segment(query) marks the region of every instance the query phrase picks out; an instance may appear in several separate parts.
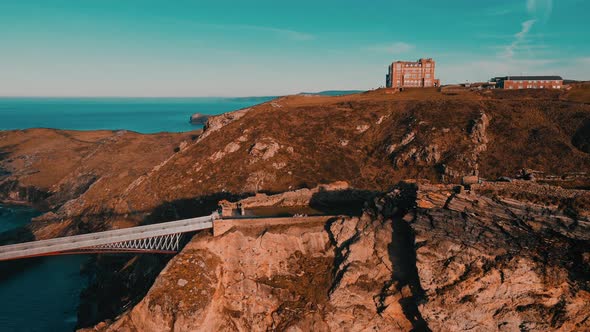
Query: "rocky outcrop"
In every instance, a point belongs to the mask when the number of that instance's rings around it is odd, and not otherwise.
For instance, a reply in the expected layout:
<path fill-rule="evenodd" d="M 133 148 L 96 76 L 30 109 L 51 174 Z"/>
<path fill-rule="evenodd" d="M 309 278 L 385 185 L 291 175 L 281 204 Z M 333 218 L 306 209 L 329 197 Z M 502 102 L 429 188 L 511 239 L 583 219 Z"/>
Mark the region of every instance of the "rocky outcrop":
<path fill-rule="evenodd" d="M 273 195 L 268 195 L 263 193 L 259 193 L 254 196 L 248 197 L 236 202 L 224 201 L 220 203 L 221 207 L 227 209 L 235 209 L 239 206 L 245 208 L 268 207 L 283 207 L 306 206 L 311 206 L 315 195 L 316 199 L 319 193 L 332 194 L 341 193 L 351 189 L 348 183 L 342 181 L 330 184 L 321 185 L 311 189 L 306 188 Z"/>
<path fill-rule="evenodd" d="M 275 140 L 271 138 L 265 137 L 258 141 L 253 145 L 251 147 L 249 151 L 251 158 L 250 162 L 254 163 L 260 160 L 267 160 L 275 156 L 275 154 L 280 150 L 280 145 Z"/>
<path fill-rule="evenodd" d="M 416 251 L 416 265 L 426 300 L 419 305 L 419 310 L 432 330 L 474 330 L 478 331 L 507 330 L 545 331 L 550 330 L 575 331 L 590 328 L 588 320 L 589 312 L 585 309 L 590 303 L 589 283 L 590 271 L 584 264 L 590 257 L 590 224 L 587 217 L 580 218 L 568 216 L 565 211 L 496 195 L 490 196 L 478 194 L 488 191 L 491 185 L 487 184 L 474 192 L 459 194 L 450 190 L 431 189 L 424 192 L 419 191 L 418 205 L 426 207 L 414 211 L 404 217 L 415 233 Z M 501 185 L 517 196 L 520 191 L 517 186 L 507 183 Z"/>
<path fill-rule="evenodd" d="M 96 330 L 118 331 L 263 330 L 317 330 L 322 331 L 367 330 L 401 331 L 418 330 L 448 331 L 469 330 L 477 331 L 550 330 L 573 331 L 590 329 L 590 282 L 590 223 L 587 216 L 570 216 L 562 207 L 545 205 L 507 197 L 507 190 L 518 196 L 520 183 L 485 184 L 466 191 L 455 187 L 418 182 L 402 184 L 391 192 L 374 200 L 360 217 L 337 217 L 323 223 L 233 228 L 218 238 L 203 234 L 197 237 L 167 266 L 143 300 L 114 323 L 97 325 Z M 562 197 L 588 197 L 588 192 L 563 191 Z M 539 185 L 535 190 L 540 193 L 546 189 Z"/>
<path fill-rule="evenodd" d="M 163 134 L 146 135 L 125 131 L 94 131 L 90 132 L 43 129 L 28 129 L 30 130 L 0 132 L 0 166 L 8 172 L 0 178 L 0 201 L 31 204 L 48 213 L 36 219 L 29 227 L 38 238 L 44 238 L 110 228 L 119 221 L 124 225 L 142 222 L 129 216 L 118 216 L 114 210 L 114 198 L 118 197 L 131 185 L 163 161 L 174 154 L 174 147 L 186 147 L 185 143 L 193 134 Z"/>
<path fill-rule="evenodd" d="M 212 116 L 199 113 L 196 113 L 192 115 L 191 116 L 189 120 L 190 123 L 196 125 L 206 125 L 208 119 Z"/>
<path fill-rule="evenodd" d="M 183 218 L 210 213 L 217 203 L 212 200 L 264 192 L 277 193 L 345 180 L 353 191 L 389 191 L 400 179 L 425 178 L 435 183 L 457 183 L 465 176 L 477 173 L 475 185 L 483 178 L 492 179 L 513 175 L 520 169 L 533 169 L 536 181 L 557 182 L 570 188 L 588 188 L 588 177 L 581 174 L 590 168 L 590 155 L 584 151 L 577 134 L 590 117 L 590 105 L 557 99 L 558 92 L 534 91 L 477 93 L 466 91 L 459 94 L 445 94 L 433 89 L 414 89 L 390 94 L 384 89 L 356 95 L 336 97 L 314 97 L 292 96 L 209 119 L 204 133 L 142 135 L 126 131 L 73 132 L 38 129 L 34 130 L 0 132 L 0 196 L 44 202 L 51 211 L 36 221 L 32 230 L 39 239 Z M 413 273 L 410 280 L 397 276 L 381 286 L 375 301 L 378 315 L 399 304 L 406 320 L 395 318 L 395 324 L 420 327 L 430 319 L 420 307 L 427 298 L 416 285 L 416 277 Z M 551 217 L 570 228 L 582 226 L 584 201 L 571 197 L 556 206 L 548 200 L 549 209 L 563 211 L 564 216 Z M 345 255 L 348 241 L 341 242 L 335 234 L 328 247 Z M 339 268 L 336 252 L 329 268 L 345 275 L 358 261 Z M 313 194 L 310 204 L 323 207 L 327 201 L 325 193 Z M 453 197 L 451 188 L 438 194 L 445 201 L 451 197 L 458 203 L 462 193 Z M 371 225 L 381 213 L 384 223 L 390 222 L 382 213 L 375 212 L 363 225 Z M 529 193 L 521 192 L 510 199 L 521 201 L 532 197 Z M 524 216 L 525 223 L 537 232 L 529 217 L 539 218 L 536 213 Z M 349 220 L 356 225 L 358 218 L 345 218 L 342 227 L 347 228 Z M 463 214 L 455 211 L 443 218 L 454 218 Z M 121 288 L 134 288 L 133 283 L 123 283 Z M 375 232 L 375 226 L 368 226 L 362 231 Z M 404 262 L 412 261 L 410 254 L 400 259 Z M 477 207 L 477 203 L 471 202 L 469 208 Z M 545 247 L 539 247 L 540 252 L 548 252 Z M 562 233 L 575 238 L 578 234 Z M 379 283 L 385 280 L 379 273 Z"/>
<path fill-rule="evenodd" d="M 151 211 L 165 202 L 181 202 L 221 192 L 238 193 L 281 192 L 302 188 L 312 188 L 322 183 L 346 181 L 356 188 L 367 190 L 386 190 L 402 179 L 423 178 L 442 183 L 459 183 L 464 176 L 476 175 L 482 178 L 496 179 L 502 176 L 514 176 L 516 170 L 527 167 L 559 176 L 590 167 L 590 156 L 571 145 L 571 139 L 580 123 L 572 116 L 577 113 L 582 118 L 590 115 L 590 106 L 541 99 L 521 99 L 483 97 L 475 93 L 452 96 L 429 90 L 419 90 L 386 95 L 383 91 L 373 91 L 360 95 L 312 98 L 292 96 L 211 118 L 203 134 L 155 168 L 127 186 L 125 192 L 110 202 L 116 212 L 123 215 L 137 211 Z M 586 186 L 583 179 L 562 184 L 579 188 Z"/>
<path fill-rule="evenodd" d="M 265 211 L 273 211 L 288 215 L 307 214 L 318 214 L 329 215 L 333 213 L 345 213 L 351 215 L 360 215 L 366 202 L 378 195 L 380 193 L 374 191 L 360 190 L 350 187 L 348 183 L 342 181 L 319 186 L 309 189 L 302 189 L 271 195 L 259 193 L 253 196 L 242 199 L 236 202 L 221 201 L 222 215 L 229 216 L 240 214 L 240 209 L 254 209 L 269 208 Z"/>
<path fill-rule="evenodd" d="M 204 131 L 200 138 L 202 139 L 210 135 L 210 134 L 219 130 L 225 126 L 241 118 L 247 114 L 252 108 L 245 108 L 240 110 L 239 110 L 222 114 L 217 116 L 213 116 L 208 118 L 204 128 Z"/>
<path fill-rule="evenodd" d="M 35 186 L 22 186 L 17 180 L 11 179 L 0 181 L 0 201 L 11 204 L 28 204 L 33 205 L 41 209 L 46 206 L 44 200 L 50 196 L 50 195 L 45 188 L 39 188 Z"/>
<path fill-rule="evenodd" d="M 479 172 L 479 157 L 481 153 L 487 150 L 488 137 L 486 132 L 489 125 L 490 119 L 486 114 L 482 112 L 476 119 L 472 120 L 468 130 L 473 147 L 472 148 L 471 153 L 468 157 L 468 163 L 469 167 L 473 170 L 473 174 L 477 175 Z"/>

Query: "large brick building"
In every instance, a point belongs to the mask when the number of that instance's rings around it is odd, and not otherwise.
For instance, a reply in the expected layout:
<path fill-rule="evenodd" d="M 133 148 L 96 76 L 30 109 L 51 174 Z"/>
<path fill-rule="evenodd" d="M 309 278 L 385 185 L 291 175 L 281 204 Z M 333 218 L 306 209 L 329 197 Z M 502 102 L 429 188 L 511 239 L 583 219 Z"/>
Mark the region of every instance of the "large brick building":
<path fill-rule="evenodd" d="M 435 61 L 430 58 L 425 59 L 420 59 L 416 62 L 404 61 L 398 61 L 394 62 L 389 66 L 387 75 L 386 76 L 386 87 L 391 88 L 432 87 L 436 87 L 440 85 L 439 80 L 435 78 Z"/>
<path fill-rule="evenodd" d="M 563 88 L 563 78 L 559 76 L 508 76 L 504 77 L 495 77 L 490 81 L 496 82 L 496 87 L 506 89 L 559 89 Z"/>

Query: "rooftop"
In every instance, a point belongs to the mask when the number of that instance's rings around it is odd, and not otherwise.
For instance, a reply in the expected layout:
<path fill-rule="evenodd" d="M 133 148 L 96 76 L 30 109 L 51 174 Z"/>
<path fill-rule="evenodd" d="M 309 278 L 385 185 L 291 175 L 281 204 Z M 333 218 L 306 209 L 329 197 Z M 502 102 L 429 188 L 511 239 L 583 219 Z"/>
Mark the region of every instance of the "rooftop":
<path fill-rule="evenodd" d="M 431 58 L 421 58 L 415 61 L 396 61 L 393 63 L 417 63 L 422 62 L 433 61 L 433 59 Z"/>
<path fill-rule="evenodd" d="M 560 76 L 506 76 L 502 77 L 496 77 L 492 79 L 492 81 L 501 80 L 511 80 L 515 81 L 534 80 L 562 80 L 564 79 Z"/>

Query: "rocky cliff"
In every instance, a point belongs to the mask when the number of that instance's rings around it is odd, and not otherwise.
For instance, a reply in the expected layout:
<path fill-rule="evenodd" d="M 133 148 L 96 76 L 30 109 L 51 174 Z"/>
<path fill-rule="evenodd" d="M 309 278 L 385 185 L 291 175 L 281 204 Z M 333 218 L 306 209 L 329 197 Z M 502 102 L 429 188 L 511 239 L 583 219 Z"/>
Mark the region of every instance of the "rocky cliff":
<path fill-rule="evenodd" d="M 190 123 L 196 125 L 206 125 L 207 122 L 210 117 L 210 115 L 207 115 L 199 113 L 192 114 L 189 120 Z"/>
<path fill-rule="evenodd" d="M 573 331 L 590 329 L 590 233 L 589 192 L 565 189 L 542 202 L 538 201 L 550 187 L 517 182 L 509 184 L 488 183 L 465 190 L 451 186 L 422 183 L 403 183 L 392 191 L 373 200 L 359 217 L 335 217 L 324 223 L 250 227 L 235 227 L 218 238 L 204 233 L 196 237 L 164 269 L 147 295 L 139 304 L 113 322 L 99 324 L 94 329 L 101 331 L 287 330 L 294 331 L 412 330 L 455 331 L 543 331 L 552 330 Z M 563 203 L 577 203 L 574 217 Z"/>
<path fill-rule="evenodd" d="M 341 217 L 322 225 L 262 228 L 258 232 L 234 230 L 219 238 L 201 235 L 168 265 L 145 299 L 141 300 L 167 260 L 108 256 L 98 258 L 97 281 L 84 295 L 80 324 L 84 327 L 115 316 L 140 303 L 109 328 L 145 329 L 176 326 L 179 331 L 200 326 L 285 328 L 301 323 L 300 328 L 335 329 L 342 325 L 345 329 L 369 328 L 430 329 L 484 329 L 503 322 L 508 331 L 518 325 L 522 329 L 561 328 L 568 331 L 587 323 L 575 309 L 584 302 L 588 241 L 579 230 L 586 226 L 588 205 L 583 189 L 590 187 L 586 126 L 590 118 L 590 106 L 577 91 L 456 91 L 451 94 L 428 88 L 398 92 L 380 90 L 345 96 L 291 96 L 208 119 L 203 132 L 145 135 L 124 131 L 77 132 L 42 129 L 0 132 L 0 200 L 36 204 L 46 212 L 26 230 L 0 236 L 2 242 L 82 233 L 208 214 L 224 199 L 232 201 L 248 196 L 286 192 L 338 181 L 348 182 L 354 209 L 362 197 L 369 204 L 362 217 Z M 516 177 L 557 186 L 548 187 L 509 182 L 466 194 L 443 185 L 460 182 L 463 178 L 511 181 Z M 207 278 L 218 283 L 196 303 L 190 298 L 181 304 L 163 290 L 193 285 L 204 285 Z M 390 193 L 376 202 L 370 198 L 393 190 L 400 180 L 421 178 L 443 186 Z M 245 292 L 260 290 L 253 298 L 271 294 L 262 307 L 241 307 L 234 282 Z M 249 248 L 273 234 L 279 255 L 271 249 L 257 257 Z M 305 199 L 321 211 L 327 200 Z M 498 285 L 502 291 L 484 292 L 484 285 Z M 204 313 L 208 319 L 194 321 L 192 313 Z M 223 260 L 234 250 L 239 262 Z M 435 306 L 457 309 L 437 313 Z M 216 272 L 204 269 L 198 264 L 210 264 Z M 568 253 L 565 260 L 557 259 L 559 251 Z M 265 268 L 265 260 L 277 263 Z"/>
<path fill-rule="evenodd" d="M 114 214 L 108 202 L 125 190 L 139 177 L 146 175 L 157 165 L 165 161 L 197 137 L 198 132 L 181 134 L 164 134 L 145 135 L 127 131 L 94 131 L 90 132 L 43 129 L 31 129 L 20 131 L 8 131 L 0 132 L 0 168 L 4 170 L 4 174 L 0 174 L 0 201 L 21 204 L 32 204 L 48 213 L 37 219 L 32 228 L 37 238 L 47 238 L 102 229 L 106 228 L 102 220 L 110 218 L 111 222 L 108 227 L 124 227 L 130 225 L 126 218 Z M 131 215 L 143 211 L 127 211 Z"/>
<path fill-rule="evenodd" d="M 590 115 L 590 105 L 560 100 L 558 95 L 549 92 L 532 97 L 498 92 L 492 95 L 467 92 L 461 95 L 445 95 L 434 90 L 404 92 L 391 95 L 379 90 L 358 95 L 335 97 L 292 96 L 283 98 L 211 120 L 198 142 L 189 146 L 124 194 L 116 209 L 122 213 L 128 209 L 148 210 L 158 206 L 162 201 L 175 202 L 220 192 L 242 193 L 279 192 L 336 181 L 347 181 L 358 189 L 385 190 L 404 178 L 426 178 L 434 182 L 458 183 L 463 176 L 475 174 L 490 180 L 503 176 L 514 177 L 523 167 L 541 172 L 562 186 L 583 187 L 589 183 L 590 156 L 578 142 L 583 140 L 580 131 Z M 568 176 L 579 172 L 575 179 Z"/>
<path fill-rule="evenodd" d="M 50 212 L 38 219 L 46 224 L 33 230 L 39 238 L 136 224 L 193 215 L 198 209 L 189 208 L 213 197 L 252 194 L 258 192 L 282 192 L 337 181 L 346 181 L 358 189 L 383 191 L 406 178 L 424 178 L 441 183 L 458 183 L 465 175 L 478 175 L 483 178 L 514 177 L 524 169 L 534 172 L 539 180 L 567 187 L 582 188 L 590 186 L 590 155 L 587 151 L 586 127 L 590 119 L 590 104 L 570 101 L 568 96 L 552 91 L 500 91 L 480 93 L 467 90 L 461 93 L 446 94 L 433 89 L 421 89 L 392 94 L 385 90 L 336 97 L 314 96 L 288 96 L 249 108 L 210 118 L 203 133 L 141 135 L 125 131 L 74 132 L 42 129 L 0 132 L 0 199 L 38 203 Z"/>

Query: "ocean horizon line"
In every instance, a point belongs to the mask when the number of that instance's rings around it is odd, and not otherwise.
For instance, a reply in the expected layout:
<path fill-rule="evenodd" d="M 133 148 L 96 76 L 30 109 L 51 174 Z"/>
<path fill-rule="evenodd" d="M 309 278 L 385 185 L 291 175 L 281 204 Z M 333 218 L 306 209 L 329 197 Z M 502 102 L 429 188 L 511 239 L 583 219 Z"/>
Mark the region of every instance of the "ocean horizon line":
<path fill-rule="evenodd" d="M 333 92 L 348 92 L 353 93 L 367 91 L 367 89 L 324 89 L 326 90 L 312 91 L 307 91 L 305 90 L 297 92 L 281 94 L 271 94 L 241 95 L 206 95 L 198 96 L 196 95 L 192 96 L 188 95 L 182 96 L 168 96 L 164 95 L 160 96 L 145 96 L 123 95 L 101 95 L 93 96 L 87 95 L 83 96 L 67 95 L 0 95 L 0 99 L 15 99 L 20 98 L 43 99 L 166 99 L 180 99 L 203 98 L 276 98 L 285 96 L 305 94 L 317 94 Z"/>
<path fill-rule="evenodd" d="M 185 99 L 208 98 L 275 98 L 288 95 L 264 95 L 242 96 L 4 96 L 0 95 L 0 99 Z"/>

